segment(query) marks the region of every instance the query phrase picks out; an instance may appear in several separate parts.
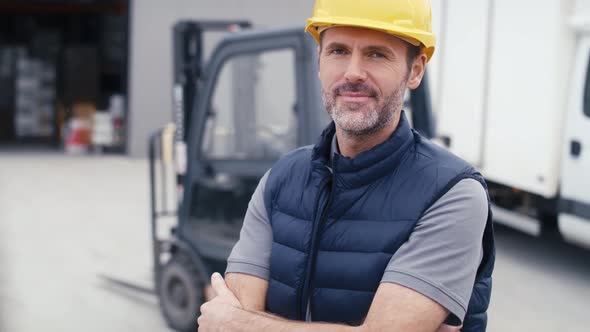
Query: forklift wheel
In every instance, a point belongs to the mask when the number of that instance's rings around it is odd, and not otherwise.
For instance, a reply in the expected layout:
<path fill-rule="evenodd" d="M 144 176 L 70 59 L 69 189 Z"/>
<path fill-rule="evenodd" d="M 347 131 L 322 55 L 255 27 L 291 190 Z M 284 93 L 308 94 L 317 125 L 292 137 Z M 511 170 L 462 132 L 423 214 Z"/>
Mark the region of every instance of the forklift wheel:
<path fill-rule="evenodd" d="M 202 282 L 199 280 L 197 271 L 191 260 L 187 257 L 181 254 L 176 254 L 163 268 L 160 281 L 159 290 L 160 306 L 167 323 L 171 328 L 177 331 L 196 331 L 197 327 L 197 321 L 200 307 L 204 300 Z"/>

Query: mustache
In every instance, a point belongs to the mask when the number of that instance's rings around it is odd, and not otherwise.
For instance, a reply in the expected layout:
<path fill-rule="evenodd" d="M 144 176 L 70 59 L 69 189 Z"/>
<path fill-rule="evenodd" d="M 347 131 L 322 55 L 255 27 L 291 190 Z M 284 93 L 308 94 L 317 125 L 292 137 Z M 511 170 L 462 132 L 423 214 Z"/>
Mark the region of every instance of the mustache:
<path fill-rule="evenodd" d="M 362 83 L 344 83 L 334 88 L 333 91 L 334 94 L 340 95 L 345 92 L 349 92 L 362 93 L 366 94 L 371 97 L 377 97 L 378 95 L 377 91 L 373 88 L 372 87 Z"/>

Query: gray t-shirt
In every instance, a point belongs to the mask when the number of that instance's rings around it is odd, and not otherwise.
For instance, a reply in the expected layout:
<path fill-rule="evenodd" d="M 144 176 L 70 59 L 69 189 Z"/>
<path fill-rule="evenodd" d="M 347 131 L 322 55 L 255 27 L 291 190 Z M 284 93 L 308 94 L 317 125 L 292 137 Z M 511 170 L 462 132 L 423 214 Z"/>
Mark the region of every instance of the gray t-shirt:
<path fill-rule="evenodd" d="M 458 325 L 463 321 L 471 295 L 477 270 L 483 256 L 482 238 L 487 219 L 488 209 L 487 195 L 480 183 L 473 179 L 464 179 L 459 182 L 429 208 L 418 222 L 408 240 L 393 255 L 384 272 L 381 282 L 389 282 L 399 284 L 416 291 L 432 299 L 450 311 L 449 324 Z M 261 180 L 249 204 L 239 238 L 228 259 L 226 273 L 243 273 L 269 280 L 269 262 L 273 238 L 271 226 L 264 203 L 264 191 L 269 172 L 267 172 Z"/>

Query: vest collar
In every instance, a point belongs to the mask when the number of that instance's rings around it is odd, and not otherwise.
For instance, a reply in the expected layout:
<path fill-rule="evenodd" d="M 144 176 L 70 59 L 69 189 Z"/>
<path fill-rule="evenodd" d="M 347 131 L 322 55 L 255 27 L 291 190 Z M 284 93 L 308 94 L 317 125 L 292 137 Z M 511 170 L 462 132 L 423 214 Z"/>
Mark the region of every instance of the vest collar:
<path fill-rule="evenodd" d="M 333 170 L 336 181 L 335 185 L 351 188 L 363 186 L 368 184 L 386 175 L 394 172 L 401 162 L 404 156 L 413 142 L 414 138 L 412 130 L 403 111 L 402 112 L 399 123 L 396 129 L 388 139 L 370 150 L 361 153 L 354 158 L 345 157 L 335 153 L 331 161 L 330 155 L 332 151 L 332 141 L 335 134 L 335 125 L 332 121 L 321 135 L 319 141 L 314 147 L 312 155 L 312 162 L 316 169 L 321 169 L 325 170 L 328 167 Z"/>

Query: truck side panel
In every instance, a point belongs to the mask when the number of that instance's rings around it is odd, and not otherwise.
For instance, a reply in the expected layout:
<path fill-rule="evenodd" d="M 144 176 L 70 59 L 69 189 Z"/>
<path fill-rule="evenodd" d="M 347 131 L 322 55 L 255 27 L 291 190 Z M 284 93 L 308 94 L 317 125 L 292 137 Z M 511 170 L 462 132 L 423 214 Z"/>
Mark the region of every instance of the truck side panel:
<path fill-rule="evenodd" d="M 580 38 L 578 44 L 578 50 L 572 80 L 570 103 L 565 129 L 562 152 L 562 174 L 559 222 L 559 229 L 566 240 L 583 245 L 590 248 L 590 35 L 588 30 L 584 27 L 584 34 L 580 33 Z"/>
<path fill-rule="evenodd" d="M 575 65 L 576 70 L 572 75 L 572 83 L 569 111 L 566 120 L 565 130 L 562 149 L 562 173 L 561 194 L 562 198 L 572 200 L 590 205 L 590 37 L 585 37 L 581 43 L 577 55 Z"/>
<path fill-rule="evenodd" d="M 482 121 L 484 112 L 487 50 L 489 19 L 488 7 L 490 1 L 454 0 L 445 3 L 444 34 L 439 44 L 443 45 L 440 56 L 442 69 L 440 79 L 438 106 L 438 116 L 439 134 L 444 137 L 448 137 L 451 151 L 477 166 L 481 165 L 482 143 Z"/>
<path fill-rule="evenodd" d="M 436 47 L 435 56 L 428 62 L 428 76 L 431 100 L 434 115 L 439 110 L 438 103 L 440 92 L 439 85 L 440 71 L 441 67 L 439 63 L 443 57 L 442 53 L 444 41 L 444 33 L 443 26 L 445 18 L 444 12 L 445 10 L 445 0 L 431 0 L 432 10 L 432 28 L 436 38 Z"/>
<path fill-rule="evenodd" d="M 490 57 L 490 75 L 484 144 L 483 173 L 488 179 L 549 198 L 556 195 L 559 183 L 559 166 L 562 131 L 567 104 L 568 79 L 574 52 L 573 48 L 575 35 L 566 22 L 571 13 L 572 2 L 556 0 L 494 0 Z"/>
<path fill-rule="evenodd" d="M 580 15 L 585 15 L 587 18 L 590 13 L 590 1 L 584 0 L 577 0 L 575 4 L 574 11 L 575 16 Z"/>

